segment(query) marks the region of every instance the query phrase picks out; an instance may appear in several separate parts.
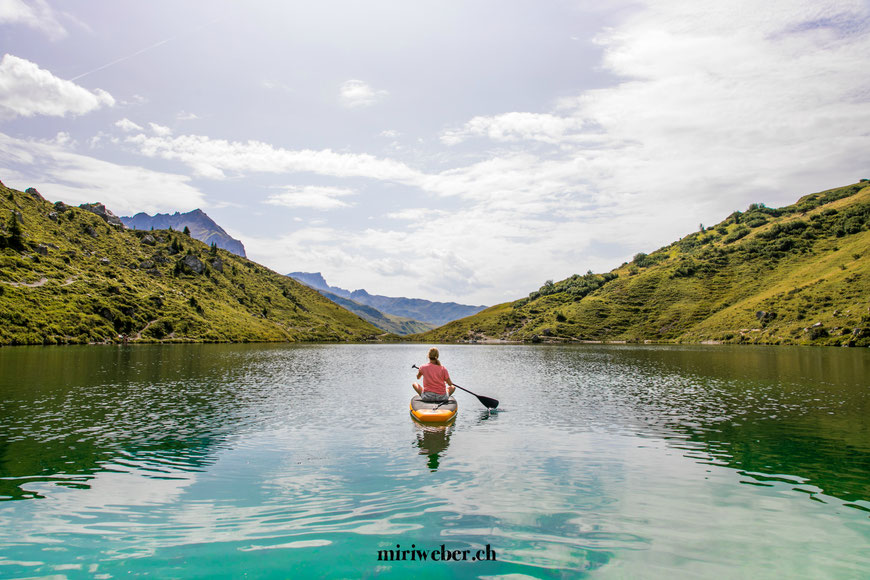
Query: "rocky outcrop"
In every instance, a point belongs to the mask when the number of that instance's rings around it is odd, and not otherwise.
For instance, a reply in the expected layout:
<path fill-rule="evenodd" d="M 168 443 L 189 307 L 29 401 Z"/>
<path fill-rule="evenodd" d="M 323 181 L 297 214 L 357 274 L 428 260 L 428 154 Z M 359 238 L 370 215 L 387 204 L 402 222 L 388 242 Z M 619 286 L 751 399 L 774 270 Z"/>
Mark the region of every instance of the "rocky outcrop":
<path fill-rule="evenodd" d="M 35 189 L 36 188 L 30 187 L 25 190 L 25 193 L 29 194 L 30 196 L 39 201 L 45 201 L 45 198 Z"/>
<path fill-rule="evenodd" d="M 105 204 L 99 203 L 90 203 L 88 204 L 81 204 L 79 207 L 83 209 L 99 216 L 110 225 L 116 227 L 121 228 L 125 227 L 120 218 L 106 208 Z"/>
<path fill-rule="evenodd" d="M 185 268 L 197 274 L 202 274 L 205 270 L 205 264 L 195 256 L 192 254 L 187 254 L 180 262 Z"/>

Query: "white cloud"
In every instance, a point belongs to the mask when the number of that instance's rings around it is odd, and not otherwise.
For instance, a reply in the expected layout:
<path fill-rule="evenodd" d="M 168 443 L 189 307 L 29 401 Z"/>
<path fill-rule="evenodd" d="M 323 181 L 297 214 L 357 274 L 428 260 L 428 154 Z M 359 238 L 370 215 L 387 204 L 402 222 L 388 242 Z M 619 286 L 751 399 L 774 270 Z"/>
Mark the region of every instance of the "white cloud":
<path fill-rule="evenodd" d="M 388 138 L 396 138 L 400 136 L 402 134 L 398 131 L 394 130 L 384 130 L 379 133 L 378 136 Z"/>
<path fill-rule="evenodd" d="M 389 181 L 413 181 L 419 179 L 420 173 L 397 161 L 377 158 L 368 154 L 337 153 L 330 150 L 287 150 L 257 141 L 235 142 L 194 135 L 183 135 L 171 138 L 164 136 L 150 136 L 140 134 L 126 138 L 128 142 L 138 147 L 139 152 L 146 156 L 179 161 L 188 165 L 199 175 L 215 179 L 225 177 L 225 172 L 246 173 L 273 173 L 284 174 L 306 172 L 337 177 L 364 177 Z"/>
<path fill-rule="evenodd" d="M 367 83 L 360 80 L 353 79 L 344 82 L 340 88 L 340 98 L 341 102 L 345 107 L 354 108 L 371 106 L 381 100 L 389 93 L 384 90 L 376 90 Z"/>
<path fill-rule="evenodd" d="M 141 95 L 135 94 L 134 95 L 126 99 L 120 101 L 121 106 L 130 107 L 142 106 L 148 103 L 150 101 L 145 97 Z"/>
<path fill-rule="evenodd" d="M 283 188 L 283 192 L 269 196 L 265 203 L 292 208 L 308 208 L 322 210 L 328 210 L 349 207 L 353 205 L 339 198 L 350 196 L 356 193 L 353 189 L 321 186 L 290 186 Z"/>
<path fill-rule="evenodd" d="M 9 185 L 12 174 L 20 189 L 33 185 L 49 199 L 76 204 L 98 201 L 104 203 L 115 213 L 121 215 L 144 211 L 152 213 L 160 211 L 185 211 L 206 205 L 205 196 L 189 183 L 190 177 L 158 172 L 139 167 L 114 164 L 70 151 L 63 132 L 54 140 L 46 142 L 19 139 L 0 133 L 0 169 Z"/>
<path fill-rule="evenodd" d="M 160 137 L 166 137 L 171 135 L 172 131 L 169 127 L 160 125 L 152 122 L 149 125 L 153 133 Z"/>
<path fill-rule="evenodd" d="M 62 117 L 68 114 L 79 115 L 87 113 L 105 106 L 113 106 L 116 102 L 110 94 L 100 89 L 96 89 L 92 92 L 72 82 L 58 78 L 48 71 L 29 61 L 6 53 L 0 63 L 0 110 L 12 115 L 28 117 L 36 115 L 58 116 Z"/>
<path fill-rule="evenodd" d="M 448 145 L 455 145 L 471 137 L 485 137 L 497 141 L 518 141 L 523 140 L 544 142 L 553 144 L 563 142 L 582 128 L 584 122 L 580 119 L 549 114 L 541 114 L 522 112 L 512 112 L 494 116 L 477 116 L 468 121 L 462 128 L 445 131 L 441 136 L 441 141 Z"/>
<path fill-rule="evenodd" d="M 67 32 L 50 6 L 43 0 L 32 0 L 28 3 L 21 0 L 0 0 L 0 24 L 21 24 L 43 32 L 49 39 L 55 41 L 67 37 Z"/>
<path fill-rule="evenodd" d="M 411 222 L 418 221 L 434 213 L 440 214 L 444 212 L 437 211 L 433 212 L 433 210 L 426 208 L 405 208 L 394 212 L 387 213 L 385 217 L 391 219 L 413 221 Z"/>
<path fill-rule="evenodd" d="M 126 118 L 123 118 L 115 123 L 114 125 L 119 128 L 126 132 L 138 131 L 142 131 L 144 129 L 134 122 Z"/>
<path fill-rule="evenodd" d="M 75 146 L 75 141 L 73 140 L 68 132 L 58 132 L 55 137 L 53 141 L 56 145 L 62 146 L 71 147 Z"/>
<path fill-rule="evenodd" d="M 521 153 L 507 154 L 467 166 L 431 174 L 424 173 L 392 159 L 382 159 L 366 154 L 337 153 L 330 150 L 287 150 L 257 141 L 234 142 L 193 135 L 183 135 L 174 137 L 139 134 L 126 138 L 143 155 L 182 162 L 190 167 L 200 176 L 218 179 L 226 177 L 226 173 L 245 175 L 256 173 L 290 174 L 306 173 L 345 178 L 360 177 L 409 185 L 443 196 L 450 196 L 489 202 L 493 208 L 524 207 L 524 211 L 539 213 L 555 210 L 558 205 L 566 203 L 565 192 L 578 191 L 577 178 L 583 171 L 582 161 L 544 160 L 534 155 Z"/>

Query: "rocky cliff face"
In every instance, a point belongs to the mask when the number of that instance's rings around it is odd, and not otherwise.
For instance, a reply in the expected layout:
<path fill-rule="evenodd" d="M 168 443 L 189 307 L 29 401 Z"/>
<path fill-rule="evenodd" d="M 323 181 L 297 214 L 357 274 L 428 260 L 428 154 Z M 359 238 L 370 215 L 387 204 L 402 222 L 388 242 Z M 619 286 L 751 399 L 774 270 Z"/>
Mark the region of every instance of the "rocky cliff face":
<path fill-rule="evenodd" d="M 168 229 L 183 230 L 185 226 L 189 228 L 191 237 L 210 245 L 213 243 L 219 247 L 242 257 L 246 257 L 245 249 L 242 242 L 230 236 L 202 210 L 196 209 L 186 213 L 162 214 L 149 215 L 143 212 L 138 213 L 132 217 L 122 216 L 120 219 L 127 228 L 140 230 L 161 229 Z"/>

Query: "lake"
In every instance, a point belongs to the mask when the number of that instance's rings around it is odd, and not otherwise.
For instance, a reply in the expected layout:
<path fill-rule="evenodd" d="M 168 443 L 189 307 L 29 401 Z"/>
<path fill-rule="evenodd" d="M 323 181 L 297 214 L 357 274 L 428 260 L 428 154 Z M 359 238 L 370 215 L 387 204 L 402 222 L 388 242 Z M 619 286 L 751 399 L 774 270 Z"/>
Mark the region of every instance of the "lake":
<path fill-rule="evenodd" d="M 763 347 L 600 345 L 559 346 L 443 345 L 440 357 L 457 384 L 501 402 L 491 414 L 472 396 L 458 391 L 459 415 L 450 427 L 422 427 L 409 416 L 410 385 L 429 345 L 262 345 L 258 344 L 0 348 L 0 577 L 105 578 L 140 575 L 164 578 L 349 578 L 525 578 L 867 578 L 870 573 L 870 349 Z"/>

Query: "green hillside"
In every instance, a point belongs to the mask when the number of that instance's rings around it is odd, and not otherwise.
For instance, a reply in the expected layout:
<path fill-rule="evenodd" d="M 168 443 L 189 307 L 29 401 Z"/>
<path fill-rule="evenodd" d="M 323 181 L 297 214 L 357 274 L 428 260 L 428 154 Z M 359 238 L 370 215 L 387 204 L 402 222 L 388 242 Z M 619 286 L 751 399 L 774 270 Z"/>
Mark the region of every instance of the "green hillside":
<path fill-rule="evenodd" d="M 384 332 L 325 298 L 316 291 L 253 262 L 171 230 L 135 231 L 114 226 L 90 211 L 44 200 L 36 190 L 15 191 L 0 184 L 0 344 L 49 344 L 109 342 L 126 333 L 131 341 L 332 341 L 371 339 Z"/>
<path fill-rule="evenodd" d="M 689 235 L 650 254 L 638 253 L 632 261 L 606 274 L 575 275 L 557 283 L 548 282 L 525 299 L 493 307 L 413 338 L 434 342 L 499 340 L 543 342 L 598 341 L 709 342 L 870 346 L 870 182 L 861 183 L 802 197 L 796 204 L 777 209 L 754 203 L 744 212 L 735 212 L 717 225 Z"/>

